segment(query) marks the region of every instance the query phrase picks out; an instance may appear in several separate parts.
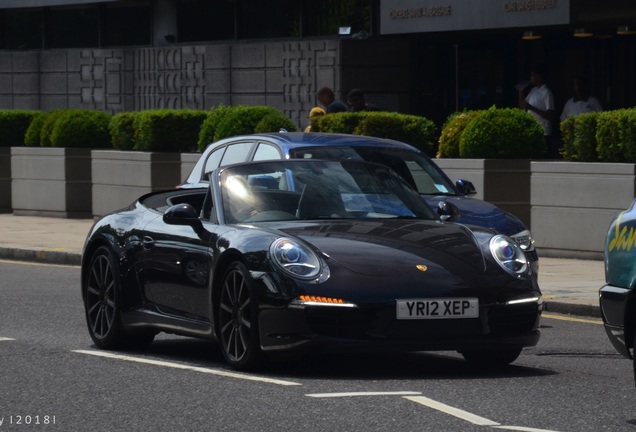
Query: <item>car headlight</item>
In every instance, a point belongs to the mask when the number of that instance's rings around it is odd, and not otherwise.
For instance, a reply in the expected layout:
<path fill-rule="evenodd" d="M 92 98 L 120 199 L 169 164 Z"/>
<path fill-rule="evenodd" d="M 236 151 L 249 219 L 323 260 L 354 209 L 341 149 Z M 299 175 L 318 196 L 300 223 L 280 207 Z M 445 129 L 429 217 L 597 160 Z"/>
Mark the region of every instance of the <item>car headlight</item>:
<path fill-rule="evenodd" d="M 529 230 L 525 230 L 510 236 L 514 240 L 515 240 L 524 252 L 529 252 L 534 250 L 534 240 L 530 231 Z"/>
<path fill-rule="evenodd" d="M 495 260 L 504 270 L 513 275 L 520 275 L 525 274 L 528 270 L 528 261 L 522 249 L 517 242 L 506 236 L 502 235 L 497 235 L 491 238 L 489 246 L 491 253 Z"/>
<path fill-rule="evenodd" d="M 305 280 L 315 279 L 321 275 L 322 269 L 321 261 L 315 253 L 307 247 L 291 239 L 282 238 L 273 242 L 270 248 L 270 254 L 274 263 L 285 272 L 294 277 Z"/>

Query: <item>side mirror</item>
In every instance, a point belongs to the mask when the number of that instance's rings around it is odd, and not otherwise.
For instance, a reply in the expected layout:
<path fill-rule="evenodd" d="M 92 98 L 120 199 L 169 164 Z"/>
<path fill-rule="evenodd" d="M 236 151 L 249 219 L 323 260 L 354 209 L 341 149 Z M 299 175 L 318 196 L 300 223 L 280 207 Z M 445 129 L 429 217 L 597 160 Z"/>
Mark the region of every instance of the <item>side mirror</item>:
<path fill-rule="evenodd" d="M 460 179 L 455 182 L 456 187 L 459 191 L 461 193 L 464 195 L 475 195 L 477 192 L 472 182 L 466 180 Z"/>
<path fill-rule="evenodd" d="M 179 225 L 190 226 L 197 232 L 203 228 L 202 223 L 195 208 L 189 204 L 185 203 L 171 206 L 163 215 L 163 221 L 169 225 Z"/>
<path fill-rule="evenodd" d="M 440 201 L 437 208 L 437 212 L 439 216 L 442 221 L 451 221 L 455 218 L 460 214 L 458 207 L 453 204 L 446 201 Z"/>

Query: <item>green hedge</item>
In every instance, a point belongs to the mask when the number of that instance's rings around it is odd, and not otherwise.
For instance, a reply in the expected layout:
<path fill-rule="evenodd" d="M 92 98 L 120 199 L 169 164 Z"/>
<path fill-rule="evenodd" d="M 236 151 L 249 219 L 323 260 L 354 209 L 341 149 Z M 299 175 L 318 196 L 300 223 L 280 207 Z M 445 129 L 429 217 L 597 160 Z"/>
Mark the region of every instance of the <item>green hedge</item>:
<path fill-rule="evenodd" d="M 113 148 L 119 150 L 134 150 L 134 120 L 138 113 L 139 112 L 122 112 L 113 116 L 109 124 L 109 130 L 111 137 L 111 143 Z"/>
<path fill-rule="evenodd" d="M 282 128 L 290 132 L 297 131 L 297 126 L 281 112 L 275 108 L 264 106 L 249 106 L 241 105 L 230 107 L 220 105 L 208 113 L 206 118 L 201 127 L 198 139 L 198 148 L 201 152 L 211 143 L 228 137 L 245 134 L 277 132 Z"/>
<path fill-rule="evenodd" d="M 134 150 L 141 151 L 168 152 L 190 152 L 195 151 L 200 128 L 209 112 L 201 110 L 165 110 L 152 110 L 142 111 L 136 114 L 133 121 L 134 135 Z"/>
<path fill-rule="evenodd" d="M 278 132 L 283 129 L 289 132 L 298 131 L 297 126 L 286 116 L 283 113 L 277 112 L 276 113 L 268 114 L 263 117 L 256 125 L 254 129 L 254 133 L 265 133 Z"/>
<path fill-rule="evenodd" d="M 475 118 L 484 113 L 484 110 L 473 110 L 453 113 L 449 116 L 443 126 L 439 140 L 439 144 L 437 157 L 457 158 L 460 157 L 460 144 L 461 136 L 468 124 Z"/>
<path fill-rule="evenodd" d="M 265 106 L 243 106 L 242 105 L 229 108 L 218 122 L 214 137 L 214 141 L 238 135 L 254 133 L 257 126 L 264 117 L 271 115 L 282 115 L 277 109 Z M 278 129 L 269 131 L 270 132 L 278 132 Z"/>
<path fill-rule="evenodd" d="M 112 116 L 99 110 L 77 109 L 60 109 L 44 113 L 40 112 L 33 117 L 24 135 L 24 145 L 34 147 L 100 148 L 110 148 L 110 135 L 107 127 Z"/>
<path fill-rule="evenodd" d="M 112 116 L 104 111 L 84 109 L 69 109 L 61 112 L 54 123 L 51 130 L 50 139 L 52 147 L 79 148 L 110 148 L 110 135 L 108 127 Z"/>
<path fill-rule="evenodd" d="M 575 130 L 576 120 L 576 116 L 568 116 L 565 120 L 561 121 L 560 126 L 560 130 L 563 144 L 560 150 L 560 154 L 567 160 L 576 160 L 576 149 L 574 145 Z"/>
<path fill-rule="evenodd" d="M 207 146 L 209 144 L 215 141 L 215 137 L 216 129 L 219 123 L 231 108 L 223 105 L 219 105 L 208 113 L 203 123 L 202 123 L 198 138 L 198 149 L 202 152 Z"/>
<path fill-rule="evenodd" d="M 20 146 L 24 145 L 26 133 L 33 119 L 42 114 L 40 111 L 28 110 L 0 110 L 0 147 L 5 147 Z"/>
<path fill-rule="evenodd" d="M 311 121 L 311 132 L 340 133 L 371 136 L 402 141 L 414 146 L 429 154 L 434 148 L 436 128 L 433 122 L 423 117 L 390 112 L 344 112 L 315 117 Z"/>
<path fill-rule="evenodd" d="M 434 152 L 435 143 L 435 138 L 436 128 L 433 122 L 423 117 L 396 113 L 382 112 L 367 112 L 354 130 L 354 134 L 378 137 L 392 139 L 405 142 L 427 153 Z"/>
<path fill-rule="evenodd" d="M 296 125 L 282 113 L 274 108 L 262 106 L 245 106 L 227 107 L 221 105 L 210 111 L 192 110 L 155 110 L 120 113 L 113 116 L 97 110 L 63 109 L 46 112 L 23 110 L 0 110 L 0 146 L 13 146 L 17 145 L 40 146 L 106 148 L 111 147 L 123 150 L 187 152 L 197 149 L 202 150 L 210 143 L 230 136 L 254 133 L 277 132 L 282 128 L 292 132 L 297 130 Z M 535 158 L 544 156 L 545 144 L 541 127 L 530 114 L 515 108 L 493 108 L 483 111 L 467 111 L 451 114 L 445 123 L 439 137 L 439 157 L 506 158 Z M 561 152 L 565 160 L 582 161 L 627 162 L 636 163 L 636 108 L 571 116 L 560 124 L 563 145 Z M 423 117 L 386 112 L 347 112 L 315 117 L 311 120 L 312 132 L 346 133 L 402 140 L 429 153 L 435 148 L 435 124 Z"/>
<path fill-rule="evenodd" d="M 27 129 L 25 133 L 24 140 L 25 146 L 34 147 L 41 147 L 41 133 L 44 123 L 49 113 L 42 112 L 35 116 L 32 120 Z"/>
<path fill-rule="evenodd" d="M 565 160 L 587 162 L 598 160 L 596 136 L 597 124 L 597 113 L 588 113 L 569 117 L 561 123 L 560 127 L 563 144 L 560 153 Z"/>
<path fill-rule="evenodd" d="M 368 114 L 367 112 L 340 112 L 312 118 L 310 122 L 312 132 L 338 133 L 353 134 L 360 123 Z"/>
<path fill-rule="evenodd" d="M 42 147 L 53 147 L 52 143 L 51 136 L 56 123 L 60 116 L 62 116 L 67 109 L 60 109 L 48 112 L 43 120 L 40 131 L 39 144 Z"/>
<path fill-rule="evenodd" d="M 636 163 L 636 108 L 588 113 L 576 116 L 572 116 L 561 122 L 560 127 L 563 143 L 561 153 L 565 160 L 574 161 L 588 161 L 617 162 Z"/>
<path fill-rule="evenodd" d="M 477 117 L 467 125 L 460 139 L 460 158 L 478 158 L 521 159 L 542 157 L 546 150 L 543 127 L 528 112 L 515 108 L 506 108 L 500 109 L 493 107 Z"/>
<path fill-rule="evenodd" d="M 597 113 L 597 127 L 595 136 L 597 144 L 597 151 L 599 156 L 599 160 L 607 162 L 621 162 L 636 163 L 636 109 L 626 109 Z"/>

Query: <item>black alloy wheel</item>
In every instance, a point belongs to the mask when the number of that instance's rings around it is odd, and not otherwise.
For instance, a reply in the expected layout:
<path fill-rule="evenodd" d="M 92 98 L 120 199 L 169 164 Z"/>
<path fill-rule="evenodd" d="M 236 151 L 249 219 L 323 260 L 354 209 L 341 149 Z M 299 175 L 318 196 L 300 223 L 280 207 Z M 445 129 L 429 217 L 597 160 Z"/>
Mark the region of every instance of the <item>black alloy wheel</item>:
<path fill-rule="evenodd" d="M 121 324 L 120 283 L 119 274 L 115 266 L 114 254 L 109 248 L 102 246 L 96 250 L 91 260 L 84 287 L 84 295 L 86 318 L 90 336 L 97 347 L 104 349 L 139 348 L 149 345 L 154 340 L 154 334 L 127 335 L 124 331 Z"/>
<path fill-rule="evenodd" d="M 254 288 L 248 270 L 242 262 L 234 262 L 229 266 L 224 276 L 218 303 L 218 334 L 222 352 L 225 359 L 230 366 L 238 370 L 245 370 L 252 369 L 260 363 L 262 355 L 258 331 L 257 310 L 257 304 L 254 292 Z"/>
<path fill-rule="evenodd" d="M 495 368 L 505 366 L 515 361 L 523 350 L 520 348 L 511 348 L 513 349 L 491 350 L 481 350 L 463 351 L 461 353 L 465 360 L 472 364 L 481 368 Z"/>

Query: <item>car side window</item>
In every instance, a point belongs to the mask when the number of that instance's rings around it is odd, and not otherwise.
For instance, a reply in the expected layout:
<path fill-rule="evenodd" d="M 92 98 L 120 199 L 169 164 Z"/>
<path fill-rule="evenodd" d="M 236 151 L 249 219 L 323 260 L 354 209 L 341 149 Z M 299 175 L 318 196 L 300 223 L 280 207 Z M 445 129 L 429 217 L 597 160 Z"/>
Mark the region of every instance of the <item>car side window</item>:
<path fill-rule="evenodd" d="M 405 160 L 405 164 L 415 184 L 416 190 L 421 194 L 449 194 L 453 196 L 454 192 L 451 185 L 444 179 L 432 168 L 424 164 L 424 159 L 415 159 L 411 160 Z"/>
<path fill-rule="evenodd" d="M 246 161 L 248 157 L 253 144 L 252 142 L 240 142 L 238 143 L 234 143 L 228 146 L 224 154 L 222 159 L 221 166 L 225 166 L 230 164 L 242 162 Z"/>
<path fill-rule="evenodd" d="M 224 152 L 227 147 L 222 147 L 216 150 L 211 153 L 206 161 L 205 167 L 202 178 L 204 180 L 209 180 L 209 173 L 216 169 L 219 165 Z"/>
<path fill-rule="evenodd" d="M 278 148 L 270 144 L 264 143 L 259 143 L 253 157 L 253 161 L 274 160 L 282 159 Z"/>

